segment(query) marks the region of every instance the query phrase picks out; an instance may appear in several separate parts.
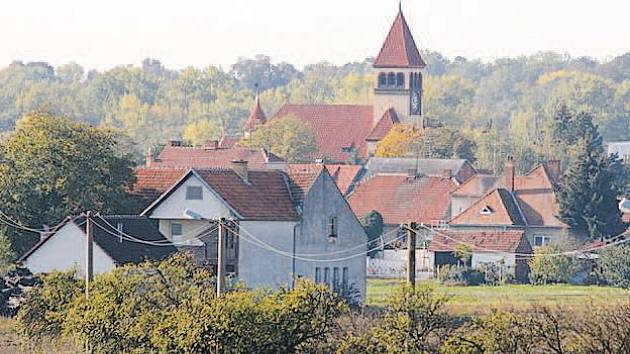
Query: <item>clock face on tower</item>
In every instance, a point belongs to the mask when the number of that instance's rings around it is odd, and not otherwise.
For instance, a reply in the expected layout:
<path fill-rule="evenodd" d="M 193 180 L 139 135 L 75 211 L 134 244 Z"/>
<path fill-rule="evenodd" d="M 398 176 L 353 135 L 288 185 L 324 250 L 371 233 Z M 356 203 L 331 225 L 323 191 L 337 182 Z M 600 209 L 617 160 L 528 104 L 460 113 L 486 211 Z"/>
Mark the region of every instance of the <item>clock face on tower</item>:
<path fill-rule="evenodd" d="M 417 91 L 412 91 L 410 95 L 411 95 L 410 100 L 410 108 L 411 112 L 409 112 L 413 115 L 419 115 L 421 114 L 421 110 L 420 93 Z"/>

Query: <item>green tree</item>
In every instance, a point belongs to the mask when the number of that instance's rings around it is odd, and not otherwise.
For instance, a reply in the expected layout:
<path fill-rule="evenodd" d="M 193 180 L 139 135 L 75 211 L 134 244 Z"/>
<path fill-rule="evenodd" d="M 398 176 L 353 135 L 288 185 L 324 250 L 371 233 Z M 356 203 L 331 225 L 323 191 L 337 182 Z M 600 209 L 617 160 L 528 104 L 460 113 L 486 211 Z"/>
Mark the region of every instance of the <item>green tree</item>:
<path fill-rule="evenodd" d="M 379 245 L 378 241 L 383 232 L 384 227 L 384 223 L 382 215 L 377 211 L 371 210 L 362 217 L 360 221 L 368 237 L 368 250 L 375 248 Z M 368 256 L 373 257 L 377 254 L 377 250 L 373 250 L 368 252 Z"/>
<path fill-rule="evenodd" d="M 630 288 L 630 246 L 626 244 L 623 244 L 612 247 L 610 247 L 602 252 L 598 260 L 598 264 L 601 268 L 603 277 L 609 284 L 625 288 Z"/>
<path fill-rule="evenodd" d="M 530 262 L 530 279 L 532 283 L 542 285 L 560 283 L 568 283 L 577 273 L 580 269 L 580 263 L 574 258 L 568 255 L 557 255 L 564 252 L 564 248 L 557 245 L 549 245 L 536 249 L 534 256 Z"/>
<path fill-rule="evenodd" d="M 199 146 L 204 145 L 207 141 L 212 140 L 217 140 L 220 136 L 220 129 L 213 123 L 207 120 L 200 121 L 194 122 L 185 126 L 182 135 L 183 139 L 189 143 L 195 146 Z"/>
<path fill-rule="evenodd" d="M 317 150 L 317 145 L 315 133 L 311 126 L 294 116 L 289 116 L 277 118 L 262 126 L 241 141 L 241 145 L 252 148 L 264 148 L 279 156 L 283 157 L 287 162 L 302 162 L 312 160 L 314 154 Z"/>
<path fill-rule="evenodd" d="M 117 135 L 110 131 L 74 122 L 67 118 L 54 116 L 47 113 L 33 113 L 27 115 L 19 121 L 14 132 L 9 135 L 0 145 L 0 200 L 4 206 L 2 211 L 20 224 L 33 226 L 54 225 L 67 216 L 90 209 L 106 213 L 125 212 L 127 192 L 135 181 L 133 170 L 134 165 L 128 154 L 119 149 Z M 39 235 L 31 235 L 11 233 L 14 250 L 19 254 L 39 238 Z"/>

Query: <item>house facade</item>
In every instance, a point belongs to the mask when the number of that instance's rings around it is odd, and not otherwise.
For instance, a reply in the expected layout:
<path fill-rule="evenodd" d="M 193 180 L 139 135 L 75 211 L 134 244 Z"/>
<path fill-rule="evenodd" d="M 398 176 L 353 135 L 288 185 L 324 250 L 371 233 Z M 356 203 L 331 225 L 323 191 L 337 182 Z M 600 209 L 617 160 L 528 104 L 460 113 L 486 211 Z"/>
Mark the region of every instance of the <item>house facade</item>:
<path fill-rule="evenodd" d="M 131 263 L 138 263 L 148 260 L 159 261 L 177 251 L 173 246 L 166 244 L 167 239 L 159 232 L 157 222 L 144 217 L 132 216 L 95 216 L 93 228 L 93 270 L 94 274 L 107 272 L 120 265 Z M 42 235 L 40 241 L 26 253 L 18 259 L 17 263 L 27 268 L 33 273 L 49 273 L 53 271 L 74 271 L 79 275 L 85 275 L 86 243 L 85 217 L 69 217 L 49 232 Z M 134 237 L 146 243 L 138 242 L 130 240 L 129 236 Z"/>
<path fill-rule="evenodd" d="M 288 173 L 277 170 L 259 170 L 249 169 L 245 161 L 236 161 L 231 169 L 190 169 L 141 214 L 158 221 L 160 230 L 181 249 L 193 251 L 200 262 L 216 267 L 216 257 L 217 221 L 222 218 L 229 220 L 226 244 L 227 271 L 249 288 L 291 286 L 297 278 L 309 278 L 328 285 L 339 291 L 354 289 L 360 301 L 365 299 L 365 257 L 367 237 L 331 176 L 323 166 L 316 166 L 306 171 L 295 171 Z M 190 212 L 202 216 L 202 220 L 190 219 Z"/>

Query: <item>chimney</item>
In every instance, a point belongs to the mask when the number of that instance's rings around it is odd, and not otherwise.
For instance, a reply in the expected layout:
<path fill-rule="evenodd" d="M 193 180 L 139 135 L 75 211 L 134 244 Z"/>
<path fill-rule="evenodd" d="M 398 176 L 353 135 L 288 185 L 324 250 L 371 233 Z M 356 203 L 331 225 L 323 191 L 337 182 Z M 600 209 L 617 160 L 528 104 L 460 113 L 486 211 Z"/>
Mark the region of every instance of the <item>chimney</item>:
<path fill-rule="evenodd" d="M 219 148 L 219 141 L 217 140 L 208 140 L 206 143 L 206 149 L 211 150 L 215 150 Z"/>
<path fill-rule="evenodd" d="M 248 162 L 245 160 L 240 159 L 242 160 L 233 160 L 231 163 L 233 171 L 238 175 L 246 182 L 248 182 Z"/>
<path fill-rule="evenodd" d="M 182 146 L 182 141 L 173 139 L 168 141 L 168 145 L 172 147 L 178 147 Z"/>
<path fill-rule="evenodd" d="M 515 168 L 513 158 L 512 156 L 508 156 L 507 160 L 504 165 L 503 178 L 504 187 L 510 191 L 512 192 L 514 191 L 515 175 Z"/>
<path fill-rule="evenodd" d="M 40 231 L 40 241 L 45 239 L 46 238 L 50 235 L 50 229 L 48 225 L 44 224 L 42 228 L 43 230 L 44 231 Z"/>
<path fill-rule="evenodd" d="M 145 157 L 145 165 L 146 167 L 150 167 L 152 166 L 152 162 L 154 162 L 154 159 L 151 147 L 150 146 L 147 150 Z"/>
<path fill-rule="evenodd" d="M 560 178 L 561 174 L 560 165 L 560 161 L 556 159 L 552 159 L 547 162 L 547 166 L 550 174 L 553 180 L 554 178 L 557 182 Z"/>
<path fill-rule="evenodd" d="M 448 179 L 452 178 L 452 170 L 450 169 L 443 169 L 441 175 L 443 178 Z"/>

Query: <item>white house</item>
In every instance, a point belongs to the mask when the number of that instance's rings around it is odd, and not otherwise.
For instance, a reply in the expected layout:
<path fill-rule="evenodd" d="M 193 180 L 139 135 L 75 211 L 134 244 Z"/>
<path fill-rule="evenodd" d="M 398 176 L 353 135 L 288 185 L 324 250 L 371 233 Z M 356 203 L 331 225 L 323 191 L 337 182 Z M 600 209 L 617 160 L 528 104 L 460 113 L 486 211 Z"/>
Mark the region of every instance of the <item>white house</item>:
<path fill-rule="evenodd" d="M 130 235 L 152 243 L 166 242 L 165 237 L 159 232 L 156 221 L 145 217 L 133 216 L 95 216 L 93 230 L 93 270 L 95 274 L 109 271 L 119 265 L 130 263 L 139 263 L 145 260 L 161 260 L 177 250 L 170 245 L 156 246 L 128 241 L 124 235 Z M 42 235 L 40 241 L 26 253 L 18 259 L 18 263 L 27 268 L 34 273 L 48 273 L 54 271 L 67 271 L 74 270 L 80 275 L 85 274 L 86 246 L 85 216 L 67 218 L 48 233 Z"/>
<path fill-rule="evenodd" d="M 309 278 L 329 285 L 340 292 L 353 289 L 361 302 L 365 297 L 365 288 L 367 235 L 333 180 L 323 165 L 300 166 L 289 171 L 249 169 L 246 161 L 234 161 L 231 168 L 191 169 L 147 208 L 142 214 L 159 221 L 159 229 L 181 249 L 192 250 L 200 261 L 216 267 L 217 245 L 217 221 L 222 218 L 230 220 L 226 243 L 226 269 L 249 288 L 291 286 L 297 278 Z M 189 218 L 192 213 L 202 216 L 202 220 Z"/>

